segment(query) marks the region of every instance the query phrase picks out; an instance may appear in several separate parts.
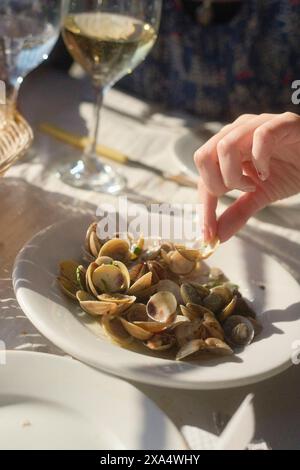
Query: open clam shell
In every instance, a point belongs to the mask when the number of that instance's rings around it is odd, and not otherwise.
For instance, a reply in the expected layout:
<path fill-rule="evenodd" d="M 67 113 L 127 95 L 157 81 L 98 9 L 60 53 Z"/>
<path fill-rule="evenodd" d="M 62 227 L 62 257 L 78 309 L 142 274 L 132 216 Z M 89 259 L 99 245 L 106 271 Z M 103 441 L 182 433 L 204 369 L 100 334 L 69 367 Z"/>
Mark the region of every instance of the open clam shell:
<path fill-rule="evenodd" d="M 91 269 L 92 271 L 88 279 L 88 284 L 94 295 L 97 291 L 97 295 L 103 293 L 115 293 L 125 291 L 128 289 L 129 278 L 129 274 L 127 269 L 125 265 L 118 261 L 114 261 L 113 264 L 103 264 L 99 266 L 94 262 Z M 95 263 L 97 267 L 95 269 Z"/>
<path fill-rule="evenodd" d="M 94 262 L 92 262 L 88 267 L 86 273 L 86 285 L 88 292 L 92 294 L 96 297 L 97 297 L 98 293 L 99 293 L 94 285 L 92 277 L 94 272 L 98 267 L 98 264 Z"/>
<path fill-rule="evenodd" d="M 122 314 L 129 309 L 132 304 L 134 304 L 136 297 L 127 295 L 109 293 L 111 294 L 102 294 L 97 297 L 100 301 L 109 303 L 113 303 L 116 304 L 117 308 L 115 312 L 115 315 L 120 315 Z"/>
<path fill-rule="evenodd" d="M 74 285 L 78 285 L 77 272 L 78 266 L 79 268 L 79 263 L 75 261 L 71 260 L 65 260 L 59 263 L 60 270 L 60 277 L 62 277 L 68 280 L 74 284 Z"/>
<path fill-rule="evenodd" d="M 138 297 L 139 292 L 143 292 L 146 289 L 150 288 L 152 283 L 152 273 L 148 272 L 134 282 L 134 283 L 128 290 L 128 294 L 133 295 L 137 295 Z"/>
<path fill-rule="evenodd" d="M 189 283 L 184 283 L 182 284 L 180 289 L 182 298 L 185 304 L 191 303 L 192 304 L 197 304 L 202 305 L 203 303 L 203 299 L 209 295 L 210 293 L 209 289 L 206 288 L 202 286 L 202 285 L 195 282 L 187 282 Z"/>
<path fill-rule="evenodd" d="M 208 309 L 204 307 L 201 305 L 189 303 L 186 306 L 182 305 L 180 307 L 182 314 L 192 321 L 198 319 L 204 319 L 205 314 L 206 315 L 206 319 L 209 314 L 214 318 L 214 314 Z"/>
<path fill-rule="evenodd" d="M 204 325 L 202 320 L 196 320 L 190 321 L 180 323 L 179 325 L 174 327 L 174 331 L 178 345 L 182 346 L 193 339 L 205 339 L 207 336 L 207 332 Z"/>
<path fill-rule="evenodd" d="M 148 318 L 146 310 L 146 305 L 141 303 L 135 303 L 130 306 L 130 307 L 126 313 L 126 317 L 127 321 L 131 322 L 131 323 L 136 321 L 147 322 Z"/>
<path fill-rule="evenodd" d="M 194 355 L 200 352 L 200 351 L 204 351 L 206 347 L 205 342 L 203 339 L 193 339 L 183 344 L 183 345 L 178 351 L 176 355 L 176 360 L 178 361 Z"/>
<path fill-rule="evenodd" d="M 199 250 L 198 249 L 186 248 L 185 246 L 179 245 L 175 245 L 175 248 L 180 254 L 182 256 L 189 261 L 194 262 L 200 259 L 201 258 L 201 254 Z"/>
<path fill-rule="evenodd" d="M 169 279 L 163 279 L 158 282 L 157 287 L 157 292 L 163 291 L 167 291 L 172 293 L 175 297 L 177 301 L 178 304 L 182 303 L 182 298 L 179 285 L 175 282 Z"/>
<path fill-rule="evenodd" d="M 222 356 L 232 355 L 233 351 L 228 344 L 221 340 L 217 338 L 208 338 L 205 340 L 205 344 L 207 352 Z"/>
<path fill-rule="evenodd" d="M 110 240 L 109 240 L 103 244 L 99 252 L 99 256 L 107 256 L 114 259 L 115 260 L 125 263 L 129 261 L 131 257 L 130 248 L 128 243 L 126 240 L 119 238 L 115 238 Z"/>
<path fill-rule="evenodd" d="M 114 317 L 104 316 L 101 320 L 101 324 L 106 335 L 114 342 L 124 347 L 128 346 L 133 342 L 133 338 L 127 331 L 124 327 L 119 317 Z"/>
<path fill-rule="evenodd" d="M 147 304 L 147 313 L 149 318 L 157 322 L 162 323 L 169 323 L 172 319 L 175 320 L 174 315 L 176 316 L 177 302 L 176 297 L 170 292 L 164 291 L 160 291 L 162 292 L 158 292 L 151 297 L 150 298 Z"/>
<path fill-rule="evenodd" d="M 117 306 L 115 303 L 95 300 L 93 296 L 84 291 L 78 291 L 76 295 L 82 309 L 87 313 L 91 315 L 96 316 L 115 315 L 117 311 Z"/>
<path fill-rule="evenodd" d="M 107 256 L 100 256 L 96 258 L 95 263 L 99 266 L 103 265 L 104 264 L 111 264 L 113 263 L 113 259 Z"/>
<path fill-rule="evenodd" d="M 162 332 L 163 331 L 167 329 L 170 325 L 170 323 L 160 323 L 153 321 L 148 321 L 134 321 L 133 323 L 138 326 L 149 332 L 153 334 Z"/>
<path fill-rule="evenodd" d="M 63 277 L 58 277 L 57 280 L 62 292 L 70 298 L 74 300 L 76 300 L 76 293 L 78 289 L 78 286 L 77 286 L 68 279 Z"/>
<path fill-rule="evenodd" d="M 198 241 L 195 247 L 194 248 L 198 249 L 200 254 L 201 259 L 206 259 L 212 255 L 220 245 L 220 240 L 218 239 L 216 239 L 210 242 Z"/>
<path fill-rule="evenodd" d="M 209 353 L 218 355 L 223 356 L 232 355 L 233 351 L 228 344 L 221 340 L 216 338 L 207 338 L 205 339 L 194 339 L 188 342 L 181 347 L 177 353 L 176 360 L 180 360 L 184 359 L 188 357 L 194 356 L 198 353 Z"/>
<path fill-rule="evenodd" d="M 196 266 L 196 262 L 195 261 L 191 261 L 186 258 L 183 256 L 177 251 L 171 251 L 167 253 L 163 250 L 161 250 L 161 252 L 163 259 L 167 265 L 170 271 L 178 275 L 185 275 L 189 274 L 194 270 Z"/>
<path fill-rule="evenodd" d="M 147 266 L 145 262 L 141 263 L 138 263 L 132 266 L 129 270 L 130 282 L 133 284 L 141 277 L 147 272 Z"/>
<path fill-rule="evenodd" d="M 95 269 L 92 275 L 92 282 L 95 288 L 99 293 L 104 292 L 117 292 L 121 291 L 124 284 L 124 279 L 122 274 L 118 267 L 113 265 L 102 265 Z"/>
<path fill-rule="evenodd" d="M 85 250 L 95 258 L 97 258 L 98 255 L 101 247 L 102 242 L 101 241 L 98 237 L 96 232 L 97 228 L 97 222 L 93 222 L 88 228 L 85 239 Z"/>
<path fill-rule="evenodd" d="M 234 295 L 231 301 L 226 305 L 218 316 L 218 320 L 221 322 L 225 321 L 229 316 L 233 315 L 237 304 L 237 299 L 238 299 L 236 295 Z"/>
<path fill-rule="evenodd" d="M 128 333 L 133 337 L 140 340 L 145 341 L 149 339 L 153 336 L 153 333 L 146 330 L 141 327 L 135 323 L 132 323 L 128 321 L 124 318 L 120 317 L 123 326 Z"/>
<path fill-rule="evenodd" d="M 170 334 L 166 333 L 162 333 L 152 336 L 150 339 L 144 343 L 147 348 L 156 351 L 164 351 L 170 349 L 176 344 L 176 340 L 174 336 Z"/>

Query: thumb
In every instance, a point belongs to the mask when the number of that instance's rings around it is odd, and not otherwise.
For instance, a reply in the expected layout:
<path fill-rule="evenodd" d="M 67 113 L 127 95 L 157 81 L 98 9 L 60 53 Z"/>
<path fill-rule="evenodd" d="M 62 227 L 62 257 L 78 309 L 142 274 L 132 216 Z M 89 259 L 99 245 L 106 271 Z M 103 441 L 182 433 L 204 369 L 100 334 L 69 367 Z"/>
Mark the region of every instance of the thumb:
<path fill-rule="evenodd" d="M 238 199 L 229 207 L 228 207 L 220 217 L 218 221 L 217 233 L 221 243 L 226 241 L 240 230 L 246 223 L 250 217 L 267 205 L 267 201 L 265 196 L 261 191 L 257 191 L 254 193 L 247 193 L 243 195 Z"/>

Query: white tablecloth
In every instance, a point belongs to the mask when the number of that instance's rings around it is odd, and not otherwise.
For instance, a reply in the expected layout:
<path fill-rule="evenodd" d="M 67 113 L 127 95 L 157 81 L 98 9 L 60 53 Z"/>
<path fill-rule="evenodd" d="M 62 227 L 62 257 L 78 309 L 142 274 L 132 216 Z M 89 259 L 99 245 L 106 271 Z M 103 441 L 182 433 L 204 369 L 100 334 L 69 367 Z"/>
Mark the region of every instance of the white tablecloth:
<path fill-rule="evenodd" d="M 65 185 L 55 176 L 55 167 L 76 154 L 75 150 L 37 132 L 34 147 L 27 157 L 10 169 L 0 184 L 0 260 L 0 340 L 4 341 L 8 349 L 31 350 L 63 354 L 33 327 L 16 304 L 11 284 L 11 270 L 14 258 L 22 244 L 38 230 L 73 213 L 90 210 L 93 214 L 98 204 L 113 200 L 112 196 L 75 189 Z M 256 439 L 264 439 L 274 448 L 300 448 L 300 406 L 300 369 L 294 365 L 290 370 L 272 379 L 253 386 L 223 391 L 199 392 L 168 390 L 149 386 L 137 385 L 165 411 L 179 427 L 185 424 L 195 425 L 213 433 L 217 433 L 216 418 L 218 413 L 228 415 L 232 414 L 249 391 L 254 391 L 257 426 Z M 100 139 L 103 143 L 119 149 L 132 157 L 177 173 L 180 169 L 175 157 L 175 146 L 178 139 L 191 127 L 199 129 L 203 124 L 188 116 L 163 114 L 158 107 L 153 107 L 115 90 L 107 95 L 101 123 Z M 21 96 L 21 109 L 35 128 L 40 121 L 48 121 L 80 134 L 85 134 L 92 121 L 91 89 L 87 81 L 72 79 L 61 73 L 44 69 L 34 73 L 25 81 Z M 296 278 L 300 281 L 300 208 L 292 209 L 273 207 L 267 209 L 251 220 L 241 234 L 245 238 L 284 263 Z M 163 181 L 152 174 L 136 169 L 121 167 L 128 180 L 128 190 L 132 198 L 141 201 L 155 199 L 168 202 L 197 202 L 196 191 Z M 223 200 L 218 210 L 223 210 L 227 202 Z"/>

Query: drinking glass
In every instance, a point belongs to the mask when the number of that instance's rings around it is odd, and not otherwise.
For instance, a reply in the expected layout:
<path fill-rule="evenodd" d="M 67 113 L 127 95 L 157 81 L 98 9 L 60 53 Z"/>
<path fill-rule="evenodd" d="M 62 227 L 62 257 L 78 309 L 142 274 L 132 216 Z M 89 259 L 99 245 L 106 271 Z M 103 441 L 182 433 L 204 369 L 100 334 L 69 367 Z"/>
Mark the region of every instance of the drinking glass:
<path fill-rule="evenodd" d="M 125 179 L 108 165 L 102 162 L 96 152 L 100 118 L 100 111 L 103 101 L 104 93 L 123 77 L 133 71 L 145 58 L 156 41 L 160 20 L 162 0 L 65 0 L 63 12 L 64 17 L 62 34 L 67 48 L 73 57 L 91 77 L 96 93 L 95 120 L 88 146 L 79 160 L 61 168 L 59 172 L 62 179 L 65 183 L 78 187 L 110 193 L 117 193 L 124 187 Z"/>
<path fill-rule="evenodd" d="M 61 21 L 61 0 L 0 0 L 0 79 L 4 81 L 6 86 L 6 107 L 7 119 L 13 115 L 15 109 L 18 92 L 25 76 L 42 62 L 47 59 L 50 52 L 54 46 L 59 34 Z"/>

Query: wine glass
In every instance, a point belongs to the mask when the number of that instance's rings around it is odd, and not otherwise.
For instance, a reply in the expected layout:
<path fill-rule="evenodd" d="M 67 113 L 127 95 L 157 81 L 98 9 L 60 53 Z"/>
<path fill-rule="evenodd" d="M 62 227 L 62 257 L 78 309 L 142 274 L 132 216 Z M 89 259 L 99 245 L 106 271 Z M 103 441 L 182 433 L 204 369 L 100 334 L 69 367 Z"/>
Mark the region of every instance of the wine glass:
<path fill-rule="evenodd" d="M 0 5 L 0 79 L 4 81 L 6 86 L 6 110 L 7 114 L 6 119 L 11 118 L 14 112 L 19 89 L 25 76 L 42 62 L 47 59 L 50 52 L 54 46 L 60 32 L 62 5 L 61 0 L 1 0 Z"/>
<path fill-rule="evenodd" d="M 99 130 L 100 114 L 104 93 L 123 77 L 133 71 L 145 58 L 156 41 L 160 20 L 162 0 L 65 0 L 64 4 L 63 37 L 69 51 L 73 57 L 91 77 L 96 92 L 95 125 L 86 150 L 78 161 L 69 164 L 61 169 L 59 173 L 64 182 L 73 186 L 105 192 L 113 194 L 118 192 L 125 186 L 125 179 L 108 165 L 102 162 L 96 154 L 97 138 Z"/>

